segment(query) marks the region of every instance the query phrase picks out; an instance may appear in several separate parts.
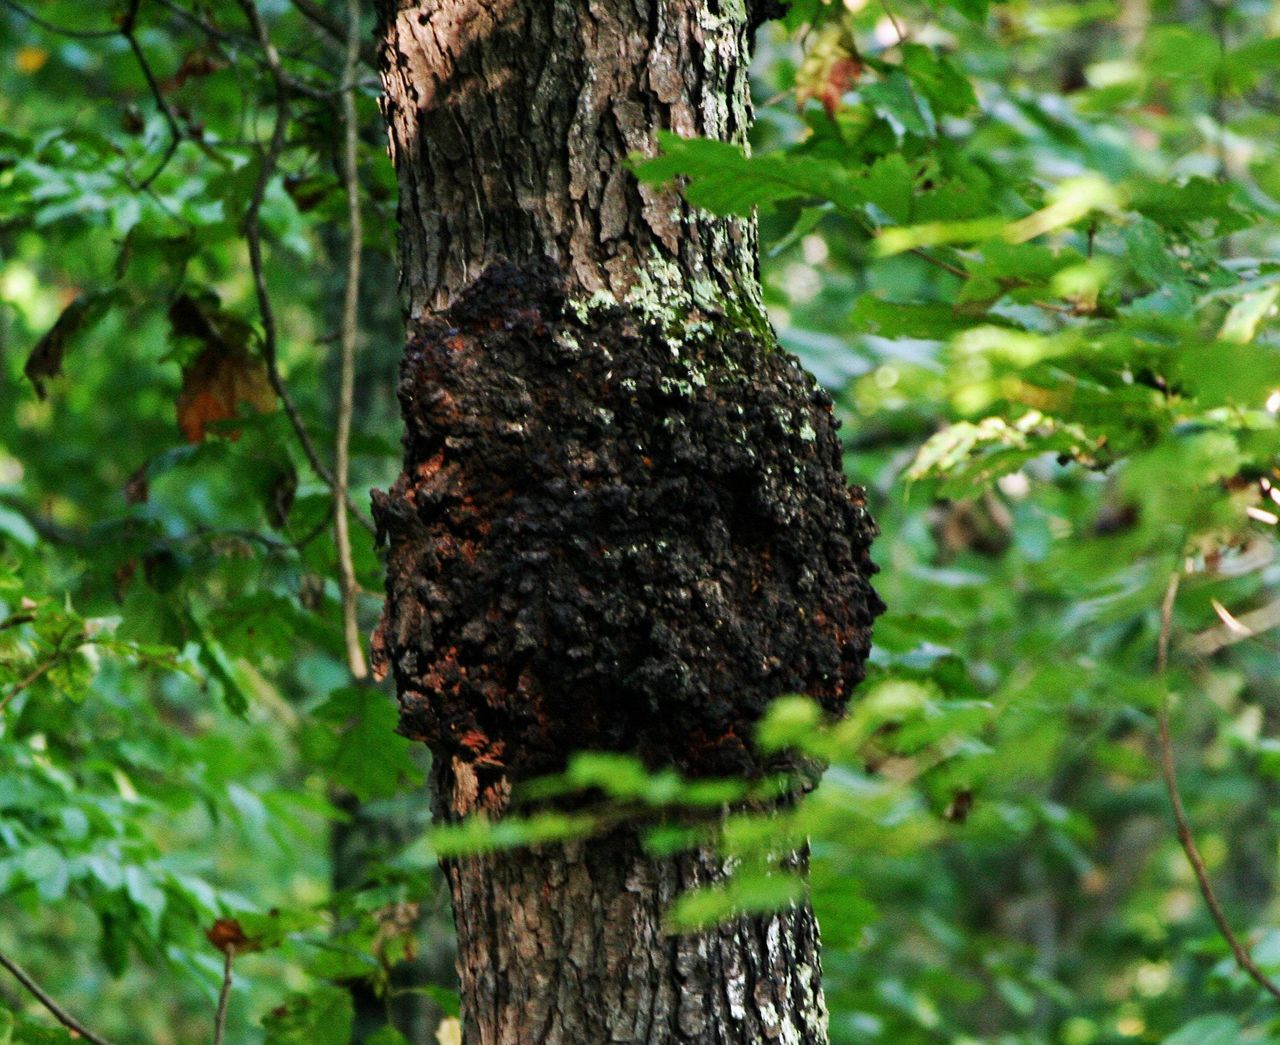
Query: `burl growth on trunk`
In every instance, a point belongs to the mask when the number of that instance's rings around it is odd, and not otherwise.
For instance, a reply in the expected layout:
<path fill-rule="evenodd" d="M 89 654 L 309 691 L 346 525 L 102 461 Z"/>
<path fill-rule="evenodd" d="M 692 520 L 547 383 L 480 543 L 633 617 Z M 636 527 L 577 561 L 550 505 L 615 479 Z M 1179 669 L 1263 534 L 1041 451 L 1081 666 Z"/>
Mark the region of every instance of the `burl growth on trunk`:
<path fill-rule="evenodd" d="M 754 727 L 770 700 L 787 693 L 807 693 L 830 712 L 840 711 L 861 674 L 879 601 L 868 583 L 873 526 L 860 489 L 845 483 L 831 400 L 793 359 L 767 340 L 709 316 L 685 316 L 678 333 L 623 306 L 574 307 L 550 264 L 528 268 L 494 266 L 449 309 L 427 323 L 405 352 L 399 392 L 406 425 L 404 473 L 387 494 L 375 494 L 375 517 L 390 543 L 386 611 L 374 640 L 375 668 L 396 675 L 404 735 L 428 742 L 441 766 L 467 770 L 471 794 L 453 797 L 453 813 L 501 805 L 510 782 L 562 768 L 568 755 L 581 750 L 635 751 L 650 765 L 673 765 L 691 775 L 755 773 L 767 768 L 751 744 Z"/>

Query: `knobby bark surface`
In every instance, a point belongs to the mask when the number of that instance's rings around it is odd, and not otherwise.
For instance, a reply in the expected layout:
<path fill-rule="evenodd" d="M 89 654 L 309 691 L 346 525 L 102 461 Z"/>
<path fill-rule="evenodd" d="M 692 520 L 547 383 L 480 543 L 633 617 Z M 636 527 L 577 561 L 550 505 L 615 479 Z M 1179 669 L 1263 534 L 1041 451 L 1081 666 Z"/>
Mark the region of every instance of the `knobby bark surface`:
<path fill-rule="evenodd" d="M 432 747 L 437 816 L 503 815 L 518 782 L 562 767 L 569 753 L 589 749 L 637 752 L 648 764 L 700 775 L 770 771 L 750 741 L 756 721 L 774 696 L 803 691 L 838 713 L 861 675 L 879 602 L 868 584 L 873 527 L 858 489 L 846 486 L 830 400 L 774 342 L 759 308 L 754 223 L 698 214 L 670 190 L 640 187 L 625 167 L 628 152 L 652 153 L 659 128 L 739 142 L 748 126 L 748 14 L 737 0 L 402 0 L 380 6 L 384 106 L 401 192 L 402 283 L 410 326 L 399 388 L 406 428 L 404 472 L 391 490 L 375 496 L 375 514 L 389 545 L 386 611 L 373 643 L 375 670 L 396 678 L 403 732 Z M 683 937 L 664 933 L 663 913 L 684 888 L 723 880 L 727 869 L 709 849 L 658 858 L 645 853 L 637 827 L 620 827 L 602 838 L 450 863 L 467 1042 L 825 1042 L 817 928 L 807 904 Z"/>

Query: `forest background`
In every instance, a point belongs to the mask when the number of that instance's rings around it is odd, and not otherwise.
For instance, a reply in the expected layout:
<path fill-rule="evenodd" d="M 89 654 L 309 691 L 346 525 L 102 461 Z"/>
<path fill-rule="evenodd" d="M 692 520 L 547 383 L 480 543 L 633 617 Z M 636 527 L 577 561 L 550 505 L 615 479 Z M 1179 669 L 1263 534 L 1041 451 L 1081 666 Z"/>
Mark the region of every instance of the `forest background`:
<path fill-rule="evenodd" d="M 1258 981 L 1280 973 L 1275 887 L 1280 869 L 1280 632 L 1280 344 L 1280 4 L 1272 0 L 1090 0 L 1075 2 L 800 0 L 758 35 L 754 152 L 670 139 L 637 176 L 682 182 L 702 207 L 761 216 L 767 302 L 778 336 L 837 398 L 851 480 L 864 484 L 880 527 L 878 589 L 891 610 L 878 622 L 872 671 L 847 722 L 830 727 L 804 701 L 783 700 L 763 728 L 763 743 L 802 746 L 832 763 L 819 789 L 788 817 L 731 817 L 723 840 L 743 868 L 731 888 L 686 897 L 672 917 L 687 926 L 788 900 L 797 885 L 767 859 L 783 840 L 809 836 L 833 1041 L 911 1043 L 1280 1042 L 1280 1007 Z M 437 855 L 592 830 L 591 817 L 535 817 L 494 828 L 429 831 L 424 751 L 397 737 L 390 693 L 354 679 L 343 612 L 367 635 L 380 607 L 381 564 L 365 519 L 368 489 L 388 486 L 400 466 L 395 384 L 402 339 L 394 257 L 395 188 L 378 111 L 368 14 L 353 77 L 345 75 L 346 7 L 309 0 L 0 3 L 0 950 L 96 1032 L 115 1041 L 190 1042 L 211 1037 L 230 932 L 258 941 L 235 959 L 226 1041 L 430 1041 L 456 1012 L 450 926 Z M 358 199 L 362 270 L 350 455 L 352 596 L 333 527 L 343 290 L 351 252 L 349 195 Z M 611 817 L 724 799 L 741 785 L 699 789 L 616 756 L 583 755 L 557 786 L 603 789 Z M 0 1041 L 66 1040 L 17 981 L 0 975 Z M 1166 750 L 1202 871 L 1257 975 L 1242 971 L 1206 903 L 1170 813 Z M 354 178 L 342 157 L 350 135 L 358 146 Z"/>

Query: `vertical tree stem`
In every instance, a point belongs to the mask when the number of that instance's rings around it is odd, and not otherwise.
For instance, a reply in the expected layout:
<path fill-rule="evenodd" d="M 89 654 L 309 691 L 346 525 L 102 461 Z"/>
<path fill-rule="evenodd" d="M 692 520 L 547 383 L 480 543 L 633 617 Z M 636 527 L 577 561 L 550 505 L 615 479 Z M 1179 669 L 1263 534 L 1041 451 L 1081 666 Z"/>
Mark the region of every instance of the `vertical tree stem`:
<path fill-rule="evenodd" d="M 1158 732 L 1162 773 L 1172 808 L 1178 839 L 1191 866 L 1211 916 L 1221 935 L 1229 946 L 1239 966 L 1261 987 L 1280 1000 L 1280 988 L 1254 962 L 1247 948 L 1232 929 L 1210 879 L 1205 862 L 1193 835 L 1177 781 L 1170 731 L 1168 690 L 1166 686 L 1158 712 Z M 1156 673 L 1162 681 L 1167 675 L 1173 612 L 1180 584 L 1180 572 L 1176 568 L 1171 574 L 1162 603 L 1160 629 L 1157 644 Z"/>
<path fill-rule="evenodd" d="M 233 980 L 232 970 L 235 951 L 234 944 L 228 943 L 225 948 L 224 973 L 216 1012 L 213 1045 L 223 1045 L 225 1034 L 225 1028 L 230 992 Z"/>
<path fill-rule="evenodd" d="M 314 471 L 332 490 L 335 486 L 335 476 L 322 460 L 279 369 L 277 354 L 277 333 L 274 311 L 266 281 L 262 254 L 260 214 L 267 188 L 284 146 L 287 127 L 290 117 L 289 95 L 291 85 L 254 0 L 237 0 L 263 51 L 264 60 L 276 86 L 277 113 L 271 138 L 262 156 L 262 166 L 243 224 L 263 329 L 263 356 L 269 380 L 281 403 L 306 458 Z M 375 530 L 372 520 L 358 510 L 348 499 L 346 504 L 359 523 L 371 533 Z"/>
<path fill-rule="evenodd" d="M 349 239 L 347 272 L 341 323 L 340 352 L 340 387 L 334 470 L 335 536 L 338 558 L 345 646 L 349 668 L 354 679 L 364 679 L 368 674 L 357 618 L 358 586 L 353 564 L 347 507 L 349 474 L 349 445 L 354 403 L 354 376 L 358 329 L 359 284 L 361 264 L 362 228 L 357 165 L 356 80 L 360 59 L 359 44 L 360 0 L 347 0 L 347 47 L 341 97 L 341 118 L 343 126 L 342 174 L 348 205 Z"/>

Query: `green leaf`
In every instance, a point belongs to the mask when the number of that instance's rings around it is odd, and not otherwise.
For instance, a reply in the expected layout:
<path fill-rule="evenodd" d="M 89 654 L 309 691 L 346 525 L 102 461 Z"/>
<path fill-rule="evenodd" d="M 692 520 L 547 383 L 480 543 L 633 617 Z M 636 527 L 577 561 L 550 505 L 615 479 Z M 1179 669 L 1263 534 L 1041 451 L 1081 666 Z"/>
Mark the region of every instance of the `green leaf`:
<path fill-rule="evenodd" d="M 392 1025 L 386 1025 L 364 1039 L 366 1045 L 411 1045 L 408 1039 Z"/>
<path fill-rule="evenodd" d="M 445 1016 L 457 1018 L 461 1013 L 461 1003 L 459 994 L 455 991 L 433 985 L 427 985 L 420 989 L 435 1002 Z"/>
<path fill-rule="evenodd" d="M 354 1019 L 353 1005 L 349 991 L 333 988 L 327 988 L 308 994 L 292 994 L 284 1003 L 267 1014 L 261 1021 L 266 1033 L 266 1045 L 349 1045 Z"/>
<path fill-rule="evenodd" d="M 331 782 L 364 800 L 388 797 L 405 788 L 419 786 L 423 773 L 413 758 L 414 744 L 395 733 L 398 717 L 396 704 L 374 686 L 349 686 L 332 691 L 327 700 L 310 713 L 303 740 L 304 750 L 311 761 L 324 769 Z"/>
<path fill-rule="evenodd" d="M 934 129 L 934 119 L 927 103 L 916 94 L 908 77 L 900 71 L 895 70 L 879 82 L 868 84 L 860 89 L 860 97 L 879 111 L 897 121 L 906 133 L 923 137 L 931 135 Z"/>
<path fill-rule="evenodd" d="M 780 751 L 789 749 L 812 750 L 815 744 L 821 744 L 822 712 L 818 705 L 809 698 L 801 696 L 785 696 L 773 701 L 757 729 L 756 739 L 761 748 L 767 751 Z"/>
<path fill-rule="evenodd" d="M 1237 1045 L 1241 1040 L 1239 1021 L 1224 1012 L 1200 1017 L 1192 1021 L 1173 1034 L 1163 1039 L 1161 1045 Z"/>
<path fill-rule="evenodd" d="M 862 197 L 881 211 L 893 222 L 907 222 L 911 217 L 915 177 L 906 161 L 900 154 L 894 154 L 877 159 L 858 181 L 858 189 Z"/>
<path fill-rule="evenodd" d="M 947 57 L 919 44 L 906 43 L 902 47 L 902 68 L 916 86 L 927 98 L 936 112 L 953 115 L 963 115 L 978 104 L 971 82 L 954 65 Z"/>
<path fill-rule="evenodd" d="M 687 893 L 678 900 L 668 915 L 669 926 L 680 931 L 704 930 L 740 915 L 775 911 L 796 902 L 804 895 L 805 883 L 799 876 L 791 874 L 742 872 L 736 875 L 725 885 L 703 888 Z"/>
<path fill-rule="evenodd" d="M 549 812 L 525 817 L 509 816 L 497 822 L 474 816 L 458 824 L 437 825 L 430 833 L 430 844 L 440 859 L 498 851 L 554 842 L 561 842 L 590 835 L 598 826 L 595 816 Z"/>
<path fill-rule="evenodd" d="M 19 863 L 22 872 L 29 882 L 34 884 L 39 897 L 46 902 L 54 902 L 62 899 L 66 893 L 70 878 L 68 866 L 61 853 L 51 845 L 42 843 L 22 851 Z"/>
<path fill-rule="evenodd" d="M 247 713 L 250 702 L 248 690 L 242 682 L 238 671 L 220 643 L 204 630 L 199 653 L 201 662 L 212 676 L 221 684 L 224 700 L 229 710 L 237 716 L 244 717 Z"/>
<path fill-rule="evenodd" d="M 27 520 L 17 512 L 0 505 L 0 537 L 14 542 L 29 550 L 34 547 L 38 540 L 38 535 Z"/>
<path fill-rule="evenodd" d="M 1225 319 L 1219 333 L 1219 339 L 1244 344 L 1252 341 L 1263 320 L 1275 312 L 1275 303 L 1280 294 L 1280 284 L 1276 284 L 1245 295 L 1232 307 Z"/>
<path fill-rule="evenodd" d="M 952 8 L 971 21 L 980 24 L 986 20 L 989 7 L 989 0 L 929 0 L 936 7 L 947 7 Z"/>
<path fill-rule="evenodd" d="M 858 298 L 850 318 L 852 325 L 857 330 L 887 338 L 909 337 L 942 341 L 991 317 L 974 317 L 958 313 L 953 306 L 940 302 L 925 303 L 889 301 L 868 294 Z"/>
<path fill-rule="evenodd" d="M 1180 184 L 1143 179 L 1132 183 L 1128 187 L 1131 208 L 1160 225 L 1170 229 L 1185 230 L 1196 222 L 1209 221 L 1216 223 L 1218 234 L 1236 231 L 1249 227 L 1256 219 L 1240 207 L 1236 201 L 1237 193 L 1233 186 L 1202 177 L 1193 177 Z"/>
<path fill-rule="evenodd" d="M 683 138 L 669 132 L 658 132 L 659 155 L 649 159 L 633 154 L 631 163 L 641 182 L 658 185 L 679 177 L 687 178 L 686 195 L 690 202 L 718 214 L 750 215 L 755 208 L 766 209 L 781 201 L 795 199 L 827 199 L 848 214 L 858 210 L 863 198 L 855 189 L 850 171 L 831 160 L 783 154 L 770 154 L 748 157 L 738 146 L 713 140 Z"/>
<path fill-rule="evenodd" d="M 1150 76 L 1174 79 L 1207 79 L 1218 69 L 1221 58 L 1221 53 L 1217 42 L 1211 34 L 1183 25 L 1159 25 L 1152 29 L 1147 41 L 1143 67 Z"/>
<path fill-rule="evenodd" d="M 1258 409 L 1265 405 L 1271 393 L 1280 387 L 1280 349 L 1270 345 L 1240 344 L 1233 341 L 1218 341 L 1188 344 L 1182 347 L 1175 358 L 1175 373 L 1180 384 L 1196 396 L 1201 407 L 1207 409 L 1227 405 Z"/>

